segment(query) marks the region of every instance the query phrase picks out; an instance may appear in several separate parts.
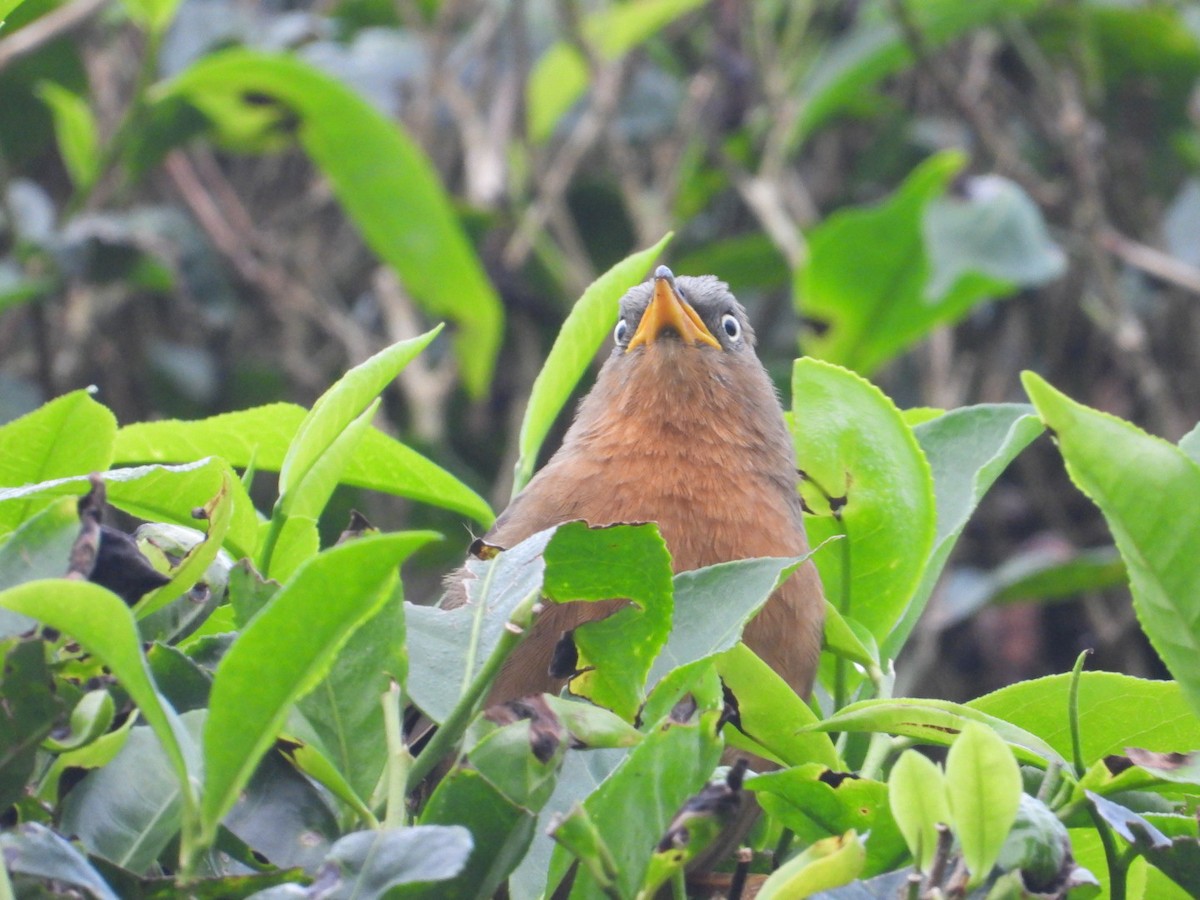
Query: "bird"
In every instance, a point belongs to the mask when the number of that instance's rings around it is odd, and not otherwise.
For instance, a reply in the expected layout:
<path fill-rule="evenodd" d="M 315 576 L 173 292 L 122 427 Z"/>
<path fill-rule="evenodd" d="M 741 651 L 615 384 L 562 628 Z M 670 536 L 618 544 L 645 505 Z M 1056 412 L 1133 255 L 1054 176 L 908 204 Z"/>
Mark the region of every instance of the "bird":
<path fill-rule="evenodd" d="M 745 310 L 724 282 L 712 275 L 676 277 L 668 267 L 659 265 L 649 280 L 633 286 L 620 301 L 612 348 L 557 451 L 501 513 L 482 541 L 505 549 L 549 527 L 580 519 L 593 526 L 635 522 L 656 522 L 677 573 L 744 558 L 800 556 L 808 552 L 793 444 L 774 384 L 756 354 L 756 337 Z M 777 589 L 744 631 L 743 640 L 803 698 L 811 691 L 822 642 L 824 598 L 817 570 L 808 560 Z M 544 604 L 529 633 L 508 659 L 490 690 L 488 706 L 530 695 L 561 690 L 566 676 L 552 664 L 561 641 L 583 623 L 611 614 L 620 602 Z M 449 576 L 443 609 L 466 603 L 465 568 Z"/>

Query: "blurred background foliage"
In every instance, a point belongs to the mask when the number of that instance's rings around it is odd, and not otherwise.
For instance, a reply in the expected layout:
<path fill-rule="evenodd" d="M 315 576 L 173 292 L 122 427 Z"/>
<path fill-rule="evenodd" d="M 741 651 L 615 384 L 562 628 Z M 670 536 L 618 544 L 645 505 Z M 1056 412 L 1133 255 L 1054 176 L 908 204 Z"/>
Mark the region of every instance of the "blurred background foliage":
<path fill-rule="evenodd" d="M 630 0 L 624 3 L 535 0 L 244 2 L 237 0 L 0 0 L 0 224 L 0 422 L 71 389 L 94 383 L 122 423 L 166 417 L 195 418 L 281 399 L 310 404 L 342 371 L 384 346 L 448 320 L 448 332 L 406 370 L 386 401 L 380 424 L 465 479 L 501 509 L 510 492 L 525 399 L 565 315 L 587 285 L 612 264 L 674 232 L 664 258 L 678 273 L 720 275 L 751 311 L 764 361 L 784 389 L 798 351 L 856 368 L 906 408 L 1023 400 L 1017 373 L 1032 368 L 1070 395 L 1176 442 L 1200 416 L 1200 5 L 1130 0 Z M 1019 679 L 1067 669 L 1081 647 L 1096 646 L 1098 668 L 1160 675 L 1135 625 L 1122 570 L 1099 514 L 1068 482 L 1046 440 L 1020 456 L 974 517 L 902 665 L 899 692 L 965 698 Z M 418 557 L 408 591 L 432 600 L 441 574 L 461 559 L 469 537 L 459 516 L 343 488 L 323 525 L 334 538 L 354 505 L 383 528 L 436 527 L 451 539 Z"/>

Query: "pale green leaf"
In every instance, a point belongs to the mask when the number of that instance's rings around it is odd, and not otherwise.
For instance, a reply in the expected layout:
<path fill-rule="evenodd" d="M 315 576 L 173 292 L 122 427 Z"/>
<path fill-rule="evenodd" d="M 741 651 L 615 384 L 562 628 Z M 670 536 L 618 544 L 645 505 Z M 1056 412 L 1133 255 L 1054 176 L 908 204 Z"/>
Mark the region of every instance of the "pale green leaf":
<path fill-rule="evenodd" d="M 920 870 L 928 873 L 937 848 L 937 824 L 942 824 L 950 828 L 951 820 L 944 775 L 940 767 L 918 751 L 909 749 L 900 756 L 888 777 L 888 795 L 892 814 Z"/>
<path fill-rule="evenodd" d="M 971 876 L 971 885 L 979 885 L 988 877 L 1016 817 L 1022 791 L 1022 778 L 1015 758 L 1006 743 L 991 728 L 969 721 L 951 747 L 946 762 L 946 792 L 953 821 L 953 828 Z"/>
<path fill-rule="evenodd" d="M 50 108 L 60 155 L 76 189 L 85 189 L 97 178 L 99 166 L 98 143 L 95 120 L 85 98 L 54 82 L 44 81 L 38 85 L 37 95 Z"/>
<path fill-rule="evenodd" d="M 1200 519 L 1194 513 L 1200 501 L 1200 466 L 1174 445 L 1144 433 L 1131 424 L 1076 403 L 1028 371 L 1021 376 L 1026 389 L 1048 427 L 1052 429 L 1072 480 L 1101 509 L 1127 567 L 1138 620 L 1164 663 L 1179 682 L 1195 711 L 1200 711 Z"/>

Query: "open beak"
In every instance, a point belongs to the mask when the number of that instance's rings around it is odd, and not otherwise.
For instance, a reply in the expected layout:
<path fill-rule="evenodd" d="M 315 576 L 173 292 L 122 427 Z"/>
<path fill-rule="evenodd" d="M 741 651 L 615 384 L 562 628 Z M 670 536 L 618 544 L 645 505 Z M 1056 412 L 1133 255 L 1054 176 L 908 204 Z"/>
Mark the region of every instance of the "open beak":
<path fill-rule="evenodd" d="M 665 266 L 659 266 L 656 270 L 653 296 L 627 348 L 628 352 L 639 346 L 652 343 L 668 332 L 674 332 L 685 345 L 707 344 L 720 349 L 720 345 L 696 312 L 678 293 L 672 272 Z"/>

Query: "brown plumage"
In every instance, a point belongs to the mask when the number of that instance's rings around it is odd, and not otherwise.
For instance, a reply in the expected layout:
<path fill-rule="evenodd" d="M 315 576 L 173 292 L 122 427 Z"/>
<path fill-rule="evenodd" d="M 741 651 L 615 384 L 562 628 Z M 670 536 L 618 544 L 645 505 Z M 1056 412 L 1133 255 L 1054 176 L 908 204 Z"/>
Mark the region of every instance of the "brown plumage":
<path fill-rule="evenodd" d="M 774 387 L 754 352 L 754 335 L 743 309 L 724 284 L 712 276 L 675 278 L 666 267 L 659 267 L 654 278 L 633 288 L 621 301 L 615 346 L 557 452 L 503 512 L 484 540 L 506 548 L 551 525 L 581 519 L 593 525 L 648 521 L 657 522 L 678 572 L 741 558 L 800 555 L 808 550 L 797 489 L 794 452 Z M 808 562 L 773 594 L 744 634 L 746 642 L 801 695 L 809 694 L 820 648 L 823 614 L 822 590 L 815 568 Z M 555 646 L 565 631 L 612 612 L 614 604 L 549 604 L 505 666 L 492 690 L 491 703 L 562 687 L 547 671 Z M 460 606 L 465 600 L 462 570 L 451 577 L 444 606 Z"/>

